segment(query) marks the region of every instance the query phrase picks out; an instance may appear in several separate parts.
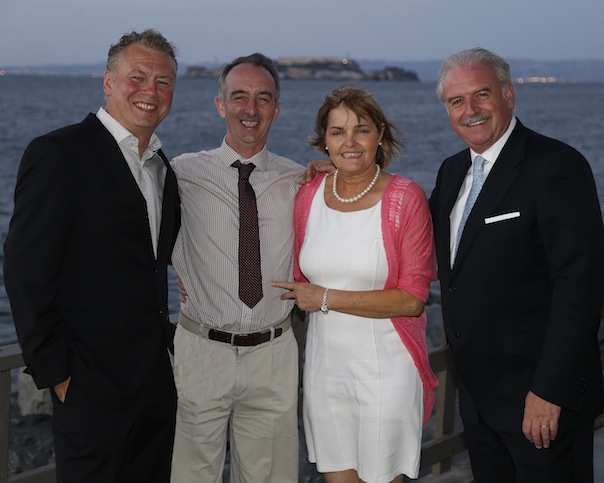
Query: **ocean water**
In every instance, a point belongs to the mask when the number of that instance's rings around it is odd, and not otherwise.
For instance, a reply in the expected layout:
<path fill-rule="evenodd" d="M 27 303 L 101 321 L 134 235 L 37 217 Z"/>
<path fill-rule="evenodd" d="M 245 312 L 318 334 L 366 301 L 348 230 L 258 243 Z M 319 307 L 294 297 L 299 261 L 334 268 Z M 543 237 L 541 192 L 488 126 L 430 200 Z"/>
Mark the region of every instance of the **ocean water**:
<path fill-rule="evenodd" d="M 88 112 L 95 112 L 104 102 L 102 78 L 17 76 L 0 77 L 0 208 L 0 242 L 6 237 L 12 209 L 12 199 L 16 175 L 21 155 L 31 139 L 56 128 L 82 120 Z M 451 130 L 443 105 L 436 97 L 433 83 L 410 83 L 364 82 L 359 85 L 372 91 L 390 119 L 401 129 L 406 147 L 402 155 L 387 170 L 413 179 L 430 194 L 439 166 L 444 158 L 465 147 Z M 590 162 L 598 187 L 601 205 L 604 200 L 604 113 L 601 108 L 601 101 L 604 97 L 604 84 L 525 84 L 516 86 L 516 114 L 525 125 L 541 133 L 567 142 L 583 153 Z M 179 79 L 171 113 L 157 130 L 169 158 L 181 153 L 217 147 L 224 136 L 224 122 L 218 115 L 213 103 L 217 84 L 215 80 L 195 79 Z M 307 145 L 315 114 L 325 95 L 341 83 L 333 81 L 284 81 L 282 85 L 282 105 L 280 117 L 272 127 L 268 149 L 304 164 L 323 156 Z M 16 342 L 10 309 L 0 272 L 0 345 Z M 176 290 L 171 284 L 170 310 L 176 312 L 178 306 Z M 0 263 L 4 260 L 0 245 Z"/>

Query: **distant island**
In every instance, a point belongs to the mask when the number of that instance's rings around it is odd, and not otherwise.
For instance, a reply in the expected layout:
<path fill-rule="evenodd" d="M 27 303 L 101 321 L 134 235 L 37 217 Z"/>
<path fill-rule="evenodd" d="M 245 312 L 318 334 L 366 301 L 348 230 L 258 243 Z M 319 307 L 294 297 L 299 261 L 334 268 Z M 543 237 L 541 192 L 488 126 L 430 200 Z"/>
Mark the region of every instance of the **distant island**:
<path fill-rule="evenodd" d="M 377 70 L 363 71 L 357 61 L 346 58 L 340 59 L 332 57 L 281 57 L 275 61 L 276 68 L 281 79 L 294 80 L 328 80 L 351 81 L 373 80 L 380 81 L 404 81 L 419 82 L 418 73 L 400 67 L 392 66 L 387 66 Z M 183 76 L 189 78 L 218 78 L 223 66 L 212 68 L 201 66 L 189 66 Z"/>
<path fill-rule="evenodd" d="M 350 82 L 378 79 L 383 80 L 405 80 L 434 83 L 442 61 L 436 60 L 419 61 L 415 60 L 339 59 L 332 57 L 283 57 L 276 60 L 282 78 L 309 79 L 335 79 Z M 545 61 L 526 59 L 509 59 L 515 83 L 604 83 L 604 59 L 583 60 L 575 60 Z M 50 64 L 13 66 L 0 64 L 0 77 L 16 75 L 59 76 L 75 76 L 102 77 L 105 69 L 105 62 L 90 64 Z M 201 77 L 214 79 L 218 76 L 223 63 L 216 62 L 179 62 L 180 76 Z"/>

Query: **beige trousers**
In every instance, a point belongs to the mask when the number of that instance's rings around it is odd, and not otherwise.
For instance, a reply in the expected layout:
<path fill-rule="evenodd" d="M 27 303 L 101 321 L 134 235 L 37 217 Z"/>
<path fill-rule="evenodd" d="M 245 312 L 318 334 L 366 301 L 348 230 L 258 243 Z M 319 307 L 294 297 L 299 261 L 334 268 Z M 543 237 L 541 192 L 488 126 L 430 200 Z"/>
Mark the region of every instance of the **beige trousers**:
<path fill-rule="evenodd" d="M 180 326 L 176 330 L 174 371 L 178 395 L 177 419 L 171 479 L 171 483 L 221 483 L 228 439 L 230 446 L 230 483 L 289 483 L 298 481 L 298 423 L 297 408 L 298 386 L 298 346 L 292 330 L 288 330 L 274 340 L 252 347 L 236 347 L 226 343 L 211 340 L 192 333 Z"/>

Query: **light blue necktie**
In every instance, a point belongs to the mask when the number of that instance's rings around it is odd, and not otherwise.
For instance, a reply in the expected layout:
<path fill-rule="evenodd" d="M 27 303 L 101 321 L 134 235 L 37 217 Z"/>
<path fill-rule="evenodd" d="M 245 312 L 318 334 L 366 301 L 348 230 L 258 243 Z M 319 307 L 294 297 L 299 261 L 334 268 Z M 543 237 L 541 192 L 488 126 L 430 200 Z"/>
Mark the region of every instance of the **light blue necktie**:
<path fill-rule="evenodd" d="M 468 197 L 465 204 L 458 230 L 456 240 L 453 260 L 454 262 L 462 235 L 462 233 L 469 215 L 477 199 L 484 182 L 484 165 L 486 160 L 481 156 L 477 156 L 474 160 L 472 174 L 473 176 L 472 183 Z"/>

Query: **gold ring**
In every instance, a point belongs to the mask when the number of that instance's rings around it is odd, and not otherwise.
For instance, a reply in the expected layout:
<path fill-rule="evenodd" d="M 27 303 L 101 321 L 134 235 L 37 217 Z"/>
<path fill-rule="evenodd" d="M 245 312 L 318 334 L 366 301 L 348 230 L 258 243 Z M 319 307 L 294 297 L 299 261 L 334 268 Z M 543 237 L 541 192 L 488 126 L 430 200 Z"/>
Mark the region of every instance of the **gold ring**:
<path fill-rule="evenodd" d="M 548 425 L 541 425 L 541 428 L 548 428 Z"/>

